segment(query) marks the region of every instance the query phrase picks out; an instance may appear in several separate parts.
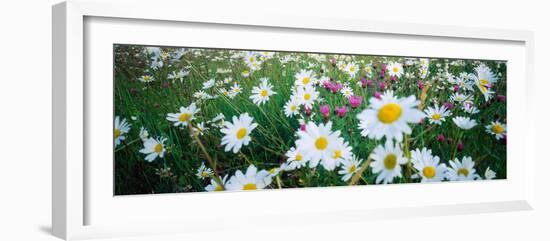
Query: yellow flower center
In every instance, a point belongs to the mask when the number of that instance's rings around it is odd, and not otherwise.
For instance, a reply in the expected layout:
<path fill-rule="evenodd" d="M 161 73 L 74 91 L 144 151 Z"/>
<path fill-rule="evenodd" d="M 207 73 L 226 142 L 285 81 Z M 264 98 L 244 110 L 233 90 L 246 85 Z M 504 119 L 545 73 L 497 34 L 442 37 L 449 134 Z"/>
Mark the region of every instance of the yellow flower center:
<path fill-rule="evenodd" d="M 342 151 L 340 150 L 335 150 L 334 152 L 333 159 L 337 159 L 341 157 L 342 155 Z"/>
<path fill-rule="evenodd" d="M 309 78 L 311 77 L 304 77 L 302 80 L 303 84 L 306 85 L 309 83 L 311 79 Z"/>
<path fill-rule="evenodd" d="M 248 70 L 244 70 L 242 73 L 245 75 L 249 74 L 249 71 Z"/>
<path fill-rule="evenodd" d="M 356 165 L 352 165 L 349 169 L 349 173 L 351 173 L 355 172 L 356 168 L 357 170 Z"/>
<path fill-rule="evenodd" d="M 297 161 L 301 161 L 303 157 L 302 156 L 301 154 L 296 154 L 295 159 Z"/>
<path fill-rule="evenodd" d="M 245 128 L 241 128 L 237 131 L 236 136 L 238 140 L 239 140 L 243 139 L 246 135 L 247 133 L 247 129 Z"/>
<path fill-rule="evenodd" d="M 385 168 L 389 170 L 393 170 L 397 164 L 397 157 L 393 154 L 389 154 L 385 157 L 384 162 L 384 164 Z"/>
<path fill-rule="evenodd" d="M 224 190 L 222 186 L 217 185 L 214 190 L 215 191 L 223 191 Z"/>
<path fill-rule="evenodd" d="M 297 108 L 296 105 L 293 105 L 290 107 L 291 111 L 296 111 Z"/>
<path fill-rule="evenodd" d="M 350 67 L 350 72 L 355 72 L 355 67 Z"/>
<path fill-rule="evenodd" d="M 266 90 L 261 90 L 260 94 L 262 97 L 266 97 L 268 95 L 268 91 Z"/>
<path fill-rule="evenodd" d="M 480 82 L 481 85 L 486 86 L 490 83 L 489 82 L 487 79 L 481 79 Z"/>
<path fill-rule="evenodd" d="M 434 167 L 430 166 L 426 166 L 423 170 L 423 175 L 427 178 L 431 179 L 432 178 L 436 175 L 436 171 Z"/>
<path fill-rule="evenodd" d="M 433 114 L 432 117 L 433 120 L 440 120 L 441 119 L 441 115 L 439 114 Z"/>
<path fill-rule="evenodd" d="M 393 67 L 393 71 L 394 73 L 398 73 L 399 72 L 399 68 L 397 67 Z"/>
<path fill-rule="evenodd" d="M 144 81 L 148 81 L 152 78 L 149 76 L 144 76 L 143 79 Z"/>
<path fill-rule="evenodd" d="M 249 60 L 249 62 L 254 62 L 255 61 L 254 57 L 250 57 Z"/>
<path fill-rule="evenodd" d="M 305 100 L 309 100 L 311 98 L 311 94 L 307 93 L 305 95 L 304 93 L 304 98 Z"/>
<path fill-rule="evenodd" d="M 190 113 L 184 113 L 180 114 L 180 115 L 178 119 L 181 122 L 185 122 L 189 121 L 192 116 Z"/>
<path fill-rule="evenodd" d="M 204 171 L 202 173 L 201 171 L 201 176 L 204 177 L 208 177 L 208 173 Z"/>
<path fill-rule="evenodd" d="M 459 169 L 458 169 L 457 173 L 460 175 L 464 175 L 462 176 L 467 177 L 469 175 L 469 171 L 465 168 L 461 168 Z"/>
<path fill-rule="evenodd" d="M 249 184 L 245 184 L 243 187 L 243 190 L 256 190 L 257 188 L 256 184 L 252 183 L 247 183 Z"/>
<path fill-rule="evenodd" d="M 326 149 L 328 145 L 328 141 L 327 138 L 323 137 L 319 137 L 315 142 L 315 147 L 319 150 L 324 150 Z"/>
<path fill-rule="evenodd" d="M 491 129 L 495 134 L 502 134 L 504 131 L 504 129 L 502 125 L 498 124 L 494 124 Z"/>
<path fill-rule="evenodd" d="M 161 153 L 163 149 L 163 148 L 162 144 L 159 143 L 155 145 L 154 150 L 156 153 Z"/>
<path fill-rule="evenodd" d="M 119 137 L 120 135 L 121 137 L 121 133 L 122 134 L 120 129 L 116 128 L 115 127 L 114 133 L 114 137 L 115 139 Z"/>
<path fill-rule="evenodd" d="M 401 115 L 402 114 L 402 110 L 400 106 L 399 105 L 394 103 L 389 103 L 391 104 L 387 104 L 381 108 L 380 109 L 378 113 L 378 118 L 381 122 L 386 124 L 390 124 L 397 120 Z"/>

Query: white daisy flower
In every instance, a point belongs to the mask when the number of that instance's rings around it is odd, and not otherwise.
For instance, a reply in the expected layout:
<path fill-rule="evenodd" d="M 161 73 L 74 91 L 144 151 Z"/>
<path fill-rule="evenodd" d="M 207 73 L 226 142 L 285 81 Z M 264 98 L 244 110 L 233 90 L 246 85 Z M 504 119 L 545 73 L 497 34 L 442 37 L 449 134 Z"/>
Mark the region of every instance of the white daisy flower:
<path fill-rule="evenodd" d="M 341 180 L 346 182 L 346 181 L 350 180 L 353 175 L 360 169 L 360 166 L 363 160 L 359 159 L 358 158 L 354 156 L 353 158 L 343 160 L 341 163 L 342 163 L 341 169 L 338 172 L 338 174 L 343 175 L 341 179 Z"/>
<path fill-rule="evenodd" d="M 502 123 L 498 121 L 494 121 L 490 123 L 492 124 L 486 126 L 486 132 L 495 136 L 496 139 L 499 140 L 503 138 L 506 134 L 506 124 Z"/>
<path fill-rule="evenodd" d="M 224 126 L 225 120 L 225 116 L 221 113 L 220 113 L 212 119 L 207 122 L 208 123 L 214 123 L 214 125 L 220 128 L 222 128 Z"/>
<path fill-rule="evenodd" d="M 210 182 L 210 184 L 205 187 L 205 190 L 209 192 L 218 191 L 223 191 L 224 189 L 224 187 L 219 185 L 214 179 L 211 179 Z M 221 180 L 223 185 L 225 186 L 227 182 L 228 175 L 225 175 Z"/>
<path fill-rule="evenodd" d="M 181 126 L 183 127 L 188 125 L 191 121 L 195 119 L 195 114 L 197 114 L 200 110 L 200 108 L 197 108 L 195 103 L 193 102 L 187 107 L 180 107 L 179 113 L 168 113 L 166 119 L 169 121 L 174 122 L 174 126 Z"/>
<path fill-rule="evenodd" d="M 245 76 L 245 78 L 250 76 L 250 71 L 248 70 L 243 70 L 241 74 L 244 78 Z"/>
<path fill-rule="evenodd" d="M 285 104 L 284 108 L 286 117 L 291 117 L 296 115 L 300 113 L 299 112 L 300 103 L 293 95 L 290 100 Z"/>
<path fill-rule="evenodd" d="M 485 170 L 484 176 L 486 180 L 491 180 L 496 178 L 496 174 L 492 169 L 491 171 L 490 167 L 487 167 L 486 172 Z"/>
<path fill-rule="evenodd" d="M 354 78 L 355 77 L 357 72 L 358 72 L 359 68 L 357 64 L 352 62 L 352 63 L 347 64 L 344 70 L 348 75 L 349 73 L 350 78 Z"/>
<path fill-rule="evenodd" d="M 308 86 L 303 86 L 297 87 L 297 89 L 294 95 L 299 100 L 301 105 L 303 105 L 303 106 L 311 109 L 313 106 L 319 95 L 319 92 L 311 85 L 306 85 Z"/>
<path fill-rule="evenodd" d="M 179 72 L 173 71 L 172 73 L 168 74 L 167 78 L 170 80 L 174 81 L 176 80 L 180 80 L 180 82 L 183 82 L 183 78 L 189 75 L 189 71 L 186 71 L 182 69 L 183 70 L 177 71 Z"/>
<path fill-rule="evenodd" d="M 225 151 L 227 152 L 231 150 L 236 154 L 244 144 L 244 146 L 248 145 L 251 140 L 250 133 L 256 128 L 258 124 L 253 123 L 253 118 L 247 113 L 242 113 L 238 118 L 235 116 L 232 117 L 233 122 L 224 122 L 224 128 L 219 130 L 226 135 L 222 139 L 221 145 L 225 145 Z"/>
<path fill-rule="evenodd" d="M 373 161 L 370 165 L 373 173 L 377 173 L 376 183 L 378 184 L 383 182 L 385 184 L 392 183 L 394 178 L 402 176 L 401 169 L 401 165 L 407 163 L 407 159 L 403 156 L 404 155 L 397 142 L 394 146 L 393 140 L 387 140 L 384 146 L 379 145 L 375 148 L 370 157 L 371 157 Z"/>
<path fill-rule="evenodd" d="M 467 117 L 458 116 L 453 118 L 453 122 L 460 128 L 466 130 L 468 130 L 476 126 L 477 125 L 476 121 L 471 119 Z"/>
<path fill-rule="evenodd" d="M 419 65 L 420 63 L 421 67 L 424 67 L 425 68 L 429 66 L 430 60 L 427 58 L 420 58 L 419 61 Z"/>
<path fill-rule="evenodd" d="M 242 90 L 239 85 L 238 83 L 234 83 L 234 84 L 231 88 L 228 94 L 229 97 L 232 98 L 236 97 L 238 94 L 242 92 Z"/>
<path fill-rule="evenodd" d="M 287 151 L 285 155 L 287 158 L 286 162 L 287 160 L 288 165 L 286 166 L 286 170 L 288 171 L 302 168 L 302 167 L 306 166 L 306 165 L 308 161 L 302 153 L 295 148 L 291 146 L 290 150 Z"/>
<path fill-rule="evenodd" d="M 496 75 L 492 72 L 490 68 L 489 68 L 483 64 L 481 64 L 475 68 L 475 76 L 474 74 L 470 74 L 470 79 L 472 79 L 482 94 L 484 95 L 485 101 L 487 101 L 491 98 L 494 93 L 491 89 L 495 83 L 496 83 L 497 79 Z"/>
<path fill-rule="evenodd" d="M 213 79 L 211 79 L 203 83 L 203 85 L 202 89 L 205 90 L 209 89 L 215 85 L 215 80 Z"/>
<path fill-rule="evenodd" d="M 437 156 L 432 156 L 432 151 L 424 147 L 422 150 L 417 149 L 411 152 L 411 156 L 414 169 L 418 170 L 418 174 L 413 175 L 413 178 L 421 178 L 421 182 L 440 182 L 445 178 L 445 174 L 447 167 L 444 163 L 440 163 L 440 158 Z"/>
<path fill-rule="evenodd" d="M 373 63 L 368 63 L 370 64 L 366 64 L 364 68 L 363 69 L 363 70 L 368 77 L 371 78 L 372 76 L 373 69 L 372 64 Z"/>
<path fill-rule="evenodd" d="M 420 78 L 425 79 L 429 73 L 429 71 L 427 67 L 421 67 L 419 70 L 419 72 Z"/>
<path fill-rule="evenodd" d="M 204 122 L 201 122 L 196 125 L 192 127 L 192 131 L 194 135 L 195 134 L 199 136 L 201 136 L 203 135 L 205 131 L 209 129 L 210 128 L 206 127 Z"/>
<path fill-rule="evenodd" d="M 335 150 L 343 152 L 343 148 L 339 145 L 342 140 L 340 140 L 340 131 L 331 132 L 332 122 L 327 122 L 329 123 L 316 125 L 315 123 L 309 122 L 306 126 L 306 131 L 298 131 L 298 139 L 296 142 L 297 149 L 309 160 L 309 165 L 312 169 L 317 166 L 321 160 L 325 161 L 327 166 L 330 167 L 335 155 Z"/>
<path fill-rule="evenodd" d="M 402 64 L 395 62 L 390 62 L 386 67 L 387 70 L 390 76 L 394 77 L 394 76 L 398 78 L 402 76 L 404 72 L 404 70 Z"/>
<path fill-rule="evenodd" d="M 407 134 L 411 134 L 412 130 L 407 123 L 419 123 L 425 114 L 415 107 L 421 103 L 412 95 L 406 98 L 397 98 L 393 95 L 393 91 L 387 91 L 382 95 L 380 99 L 373 97 L 369 100 L 370 108 L 362 111 L 357 117 L 360 121 L 366 122 L 366 126 L 359 126 L 363 130 L 367 130 L 366 133 L 369 138 L 373 138 L 379 140 L 384 136 L 388 139 L 395 139 L 400 142 L 403 140 L 403 133 Z"/>
<path fill-rule="evenodd" d="M 198 169 L 197 168 L 196 176 L 199 178 L 204 180 L 205 178 L 210 177 L 213 173 L 212 169 L 209 168 L 205 166 L 204 161 Z"/>
<path fill-rule="evenodd" d="M 225 186 L 227 190 L 252 190 L 263 189 L 270 185 L 272 181 L 268 171 L 262 170 L 258 172 L 256 167 L 254 165 L 250 165 L 247 169 L 246 173 L 244 174 L 239 170 L 236 171 L 234 176 L 231 177 Z"/>
<path fill-rule="evenodd" d="M 147 74 L 142 76 L 139 79 L 139 81 L 145 83 L 149 83 L 154 81 L 154 77 L 150 75 L 148 75 Z"/>
<path fill-rule="evenodd" d="M 480 112 L 480 111 L 474 104 L 474 102 L 470 101 L 464 101 L 462 104 L 462 109 L 467 113 L 472 114 L 476 114 Z"/>
<path fill-rule="evenodd" d="M 202 100 L 212 99 L 213 97 L 209 94 L 202 90 L 199 91 L 194 93 L 193 96 L 193 97 L 197 99 Z"/>
<path fill-rule="evenodd" d="M 258 86 L 252 88 L 250 99 L 254 102 L 253 103 L 259 106 L 267 102 L 268 101 L 270 96 L 275 94 L 277 93 L 272 90 L 273 86 L 272 85 L 268 83 L 268 79 L 266 78 L 261 78 L 261 84 Z"/>
<path fill-rule="evenodd" d="M 316 81 L 312 70 L 301 70 L 301 71 L 295 74 L 295 86 L 300 86 L 304 87 L 305 86 L 309 86 L 313 85 Z"/>
<path fill-rule="evenodd" d="M 143 142 L 144 146 L 139 152 L 145 154 L 146 154 L 145 160 L 149 162 L 155 161 L 154 160 L 158 157 L 163 158 L 164 156 L 165 150 L 166 152 L 164 142 L 168 139 L 163 137 L 152 138 L 152 137 Z"/>
<path fill-rule="evenodd" d="M 142 141 L 146 141 L 149 137 L 149 132 L 148 134 L 147 128 L 146 130 L 143 126 L 142 128 L 141 126 L 139 136 Z"/>
<path fill-rule="evenodd" d="M 258 62 L 259 61 L 255 52 L 252 51 L 248 51 L 244 57 L 244 61 L 247 65 L 251 65 Z"/>
<path fill-rule="evenodd" d="M 348 86 L 344 86 L 340 91 L 343 96 L 344 94 L 344 97 L 348 98 L 354 95 L 353 90 Z"/>
<path fill-rule="evenodd" d="M 470 100 L 472 98 L 471 95 L 467 95 L 459 93 L 453 93 L 455 94 L 451 95 L 451 100 L 452 100 L 456 102 L 462 103 L 462 102 Z"/>
<path fill-rule="evenodd" d="M 433 107 L 428 107 L 425 111 L 427 117 L 430 123 L 430 124 L 434 124 L 441 125 L 444 120 L 445 122 L 445 118 L 451 114 L 447 109 L 445 106 L 440 106 L 436 105 Z"/>
<path fill-rule="evenodd" d="M 130 124 L 124 119 L 120 120 L 120 117 L 118 116 L 115 117 L 114 126 L 114 145 L 115 147 L 119 145 L 121 142 L 121 141 L 125 140 L 125 134 L 127 134 L 129 132 L 131 124 Z"/>
<path fill-rule="evenodd" d="M 447 179 L 451 181 L 457 181 L 474 180 L 480 177 L 476 174 L 476 170 L 474 168 L 475 163 L 473 162 L 471 157 L 466 156 L 462 158 L 462 162 L 461 163 L 457 157 L 453 161 L 449 161 L 450 168 L 449 166 L 447 169 Z"/>

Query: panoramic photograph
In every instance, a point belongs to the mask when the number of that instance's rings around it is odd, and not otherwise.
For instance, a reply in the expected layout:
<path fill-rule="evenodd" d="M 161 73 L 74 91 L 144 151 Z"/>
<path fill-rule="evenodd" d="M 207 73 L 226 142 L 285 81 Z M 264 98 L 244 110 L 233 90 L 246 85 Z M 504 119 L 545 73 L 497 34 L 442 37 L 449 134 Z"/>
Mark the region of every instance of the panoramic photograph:
<path fill-rule="evenodd" d="M 201 48 L 195 47 L 151 46 L 114 44 L 113 49 L 114 67 L 113 160 L 114 195 L 231 191 L 437 182 L 477 181 L 507 178 L 506 61 L 438 58 L 357 54 L 321 53 Z"/>

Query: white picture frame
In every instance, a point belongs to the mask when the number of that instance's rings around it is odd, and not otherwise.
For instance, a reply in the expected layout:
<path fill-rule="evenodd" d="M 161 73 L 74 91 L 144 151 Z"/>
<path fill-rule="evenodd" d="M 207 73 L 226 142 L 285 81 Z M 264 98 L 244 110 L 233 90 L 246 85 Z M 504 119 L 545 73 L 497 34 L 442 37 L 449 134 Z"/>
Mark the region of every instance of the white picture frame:
<path fill-rule="evenodd" d="M 534 172 L 535 165 L 533 123 L 521 116 L 529 114 L 529 108 L 520 108 L 531 103 L 533 63 L 533 33 L 528 31 L 489 29 L 388 22 L 368 22 L 350 19 L 326 19 L 279 15 L 208 15 L 199 9 L 182 13 L 178 10 L 188 8 L 188 3 L 164 0 L 152 2 L 144 1 L 100 1 L 72 0 L 53 6 L 53 166 L 52 223 L 54 235 L 67 240 L 113 236 L 201 231 L 206 227 L 227 228 L 234 227 L 223 218 L 231 215 L 232 219 L 254 225 L 249 219 L 257 215 L 268 218 L 270 224 L 286 223 L 296 225 L 306 221 L 315 223 L 332 222 L 322 217 L 330 214 L 332 220 L 346 221 L 398 217 L 413 217 L 532 209 L 534 201 Z M 87 41 L 119 41 L 123 38 L 100 28 L 101 24 L 112 24 L 119 28 L 130 28 L 125 24 L 116 25 L 117 20 L 121 23 L 142 24 L 152 31 L 168 25 L 178 28 L 187 24 L 204 24 L 225 29 L 253 28 L 268 35 L 275 31 L 283 35 L 287 31 L 299 34 L 334 35 L 356 34 L 360 37 L 370 35 L 426 41 L 441 41 L 441 45 L 428 54 L 437 56 L 439 50 L 453 44 L 460 46 L 475 42 L 471 47 L 486 48 L 485 53 L 497 58 L 503 53 L 496 53 L 496 42 L 509 47 L 510 59 L 517 72 L 511 72 L 509 101 L 510 129 L 509 159 L 513 159 L 511 174 L 507 180 L 490 182 L 456 183 L 441 185 L 392 185 L 358 189 L 354 187 L 308 189 L 243 193 L 205 194 L 176 194 L 118 198 L 104 195 L 96 199 L 93 185 L 104 187 L 110 183 L 90 184 L 86 177 L 104 174 L 110 175 L 106 169 L 95 174 L 86 174 L 91 168 L 102 167 L 85 160 L 87 144 L 85 140 L 90 131 L 86 129 L 90 110 L 86 95 L 95 96 L 86 91 L 100 87 L 85 84 L 86 68 L 95 68 L 94 61 L 87 62 Z M 319 211 L 323 203 L 306 208 L 282 210 L 271 208 L 255 214 L 228 210 L 224 213 L 216 212 L 220 221 L 214 222 L 209 219 L 198 219 L 199 213 L 182 209 L 189 217 L 167 218 L 146 207 L 156 203 L 163 207 L 176 207 L 182 204 L 207 205 L 221 198 L 231 200 L 236 207 L 244 200 L 264 201 L 291 198 L 301 200 L 326 199 L 329 195 L 337 200 L 350 195 L 357 197 L 381 196 L 380 200 L 372 201 L 371 206 L 352 211 L 345 208 L 331 208 Z M 425 200 L 421 197 L 412 199 L 408 202 L 392 202 L 387 195 L 414 195 L 417 188 L 432 192 L 442 192 L 451 189 L 466 195 L 464 199 L 446 200 Z M 140 44 L 178 45 L 177 41 L 150 39 L 142 38 Z M 107 19 L 91 30 L 86 28 L 86 24 L 96 24 L 98 19 Z M 144 211 L 137 214 L 129 207 L 143 207 Z M 338 51 L 358 51 L 351 46 Z M 484 193 L 478 197 L 466 196 L 470 193 Z M 399 55 L 387 48 L 382 53 Z M 216 43 L 208 43 L 203 47 L 215 47 Z M 96 220 L 90 223 L 90 216 L 101 217 Z M 411 54 L 428 50 L 416 49 Z M 99 203 L 91 208 L 89 202 Z M 481 57 L 470 52 L 470 57 Z M 267 42 L 256 47 L 266 47 Z M 91 48 L 102 49 L 92 44 Z M 524 153 L 519 160 L 519 152 Z M 275 48 L 286 48 L 282 45 Z"/>

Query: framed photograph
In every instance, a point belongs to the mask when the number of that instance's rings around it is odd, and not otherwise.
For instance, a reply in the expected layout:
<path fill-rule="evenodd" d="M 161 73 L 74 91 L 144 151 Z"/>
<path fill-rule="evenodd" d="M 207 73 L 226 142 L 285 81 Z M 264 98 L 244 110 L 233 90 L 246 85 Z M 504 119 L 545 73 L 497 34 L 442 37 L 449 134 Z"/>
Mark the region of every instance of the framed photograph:
<path fill-rule="evenodd" d="M 152 8 L 148 2 L 96 1 L 73 0 L 53 6 L 53 233 L 64 240 L 129 235 L 206 231 L 260 225 L 291 225 L 402 217 L 415 217 L 533 209 L 535 159 L 530 104 L 533 41 L 532 32 L 340 19 L 314 19 L 280 15 L 243 16 L 236 13 L 225 16 L 209 16 L 200 8 L 182 15 L 177 9 L 188 8 L 187 4 L 167 1 Z"/>

